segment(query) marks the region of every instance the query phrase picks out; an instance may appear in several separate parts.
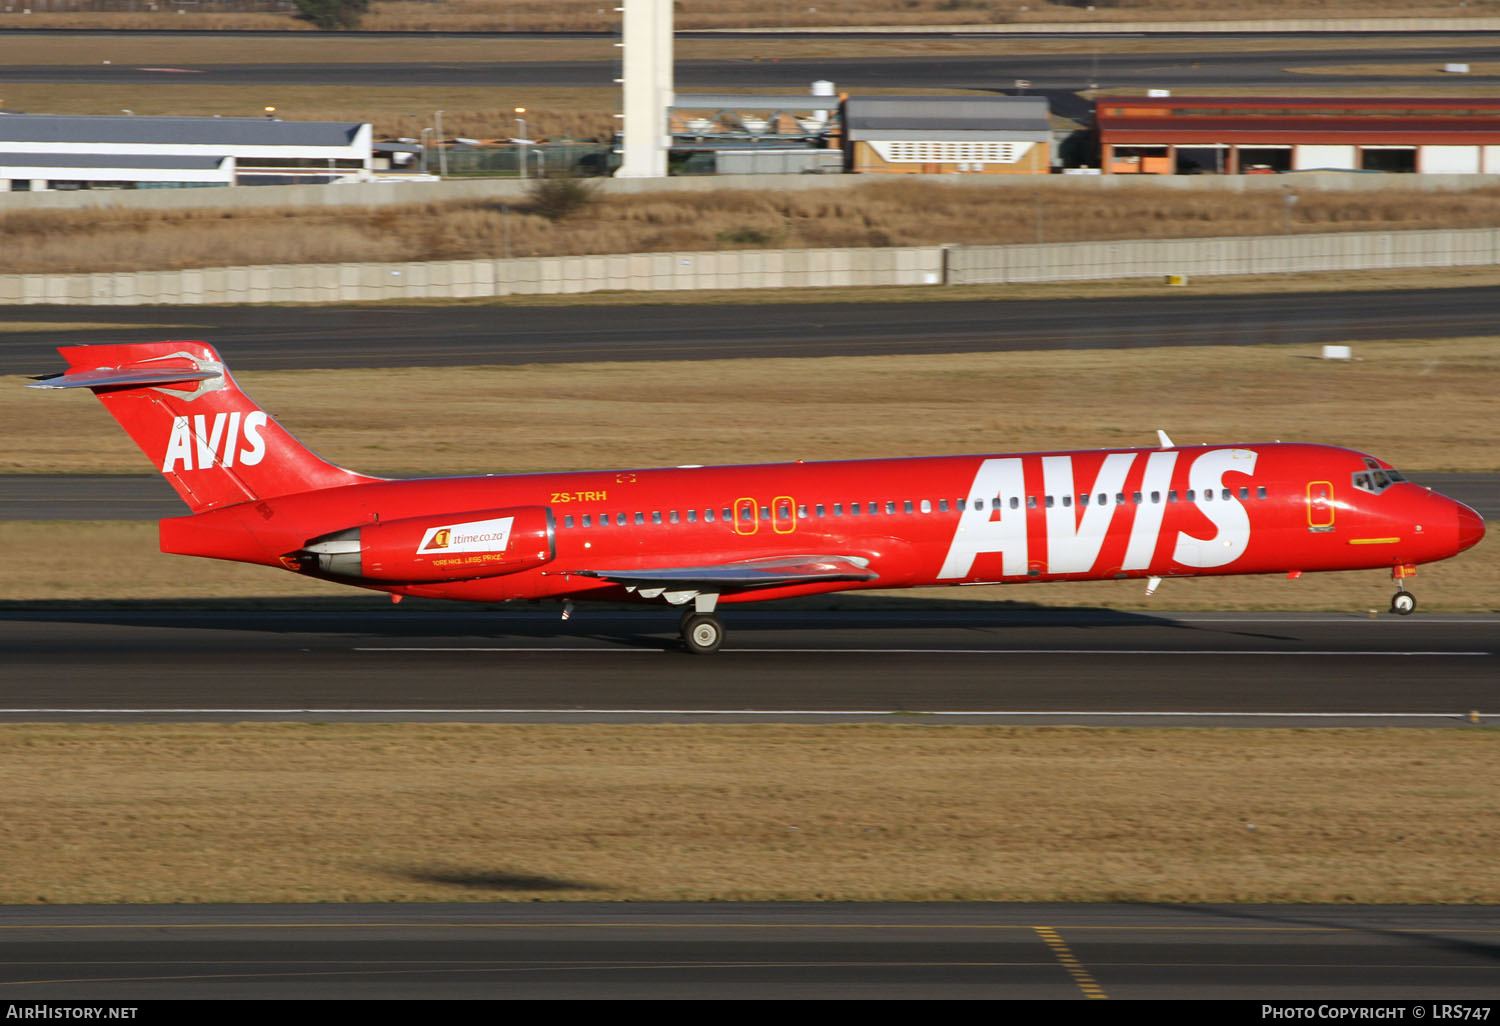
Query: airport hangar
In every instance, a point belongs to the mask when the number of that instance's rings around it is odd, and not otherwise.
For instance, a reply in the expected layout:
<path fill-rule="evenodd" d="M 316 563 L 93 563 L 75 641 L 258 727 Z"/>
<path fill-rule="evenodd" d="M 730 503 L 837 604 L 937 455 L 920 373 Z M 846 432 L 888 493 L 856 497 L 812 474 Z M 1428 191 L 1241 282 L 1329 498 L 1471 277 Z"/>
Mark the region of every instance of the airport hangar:
<path fill-rule="evenodd" d="M 1500 173 L 1500 99 L 1461 98 L 1231 97 L 1112 97 L 1096 100 L 1096 119 L 1103 174 L 1266 174 L 1327 170 L 1393 173 Z"/>

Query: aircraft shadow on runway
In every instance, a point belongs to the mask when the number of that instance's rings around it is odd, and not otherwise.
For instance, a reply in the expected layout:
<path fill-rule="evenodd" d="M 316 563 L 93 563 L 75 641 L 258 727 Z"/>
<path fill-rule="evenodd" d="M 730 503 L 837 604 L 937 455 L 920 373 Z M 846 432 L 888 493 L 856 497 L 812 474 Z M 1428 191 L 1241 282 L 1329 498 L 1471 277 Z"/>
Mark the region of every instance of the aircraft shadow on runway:
<path fill-rule="evenodd" d="M 664 606 L 578 603 L 571 620 L 562 620 L 556 603 L 519 603 L 488 607 L 409 598 L 398 607 L 385 600 L 356 595 L 310 599 L 56 601 L 46 603 L 0 602 L 0 623 L 47 622 L 289 634 L 340 634 L 369 639 L 591 639 L 625 646 L 662 647 L 664 634 L 675 639 L 680 610 Z M 885 633 L 894 630 L 1026 630 L 1044 627 L 1087 629 L 1152 627 L 1280 641 L 1296 640 L 1294 635 L 1257 630 L 1252 621 L 1242 625 L 1186 622 L 1169 613 L 1151 614 L 1098 607 L 1059 607 L 1024 602 L 843 594 L 831 599 L 725 606 L 719 611 L 734 631 L 785 631 Z"/>
<path fill-rule="evenodd" d="M 1406 945 L 1417 943 L 1443 951 L 1500 962 L 1500 943 L 1440 935 L 1427 931 L 1400 927 L 1382 928 L 1368 925 L 1370 906 L 1350 906 L 1347 913 L 1334 906 L 1261 905 L 1249 906 L 1203 906 L 1179 904 L 1147 903 L 1147 907 L 1164 909 L 1176 915 L 1198 914 L 1215 919 L 1237 918 L 1265 922 L 1295 929 L 1337 929 L 1368 936 L 1391 939 Z M 1397 906 L 1392 910 L 1395 917 L 1414 917 L 1420 915 L 1421 907 Z"/>

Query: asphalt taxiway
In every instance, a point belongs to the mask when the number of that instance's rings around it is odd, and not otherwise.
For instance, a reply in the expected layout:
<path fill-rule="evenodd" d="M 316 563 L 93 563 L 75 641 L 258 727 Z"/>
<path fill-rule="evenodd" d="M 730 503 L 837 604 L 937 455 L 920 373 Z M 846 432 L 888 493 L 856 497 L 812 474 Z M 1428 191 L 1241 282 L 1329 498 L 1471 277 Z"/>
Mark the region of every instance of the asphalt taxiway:
<path fill-rule="evenodd" d="M 1493 1002 L 1500 989 L 1500 925 L 1492 909 L 1480 907 L 1370 906 L 742 903 L 539 903 L 506 904 L 0 907 L 0 996 L 12 1003 L 49 1000 L 130 1002 L 171 998 L 222 999 L 764 998 L 1215 999 L 1267 1001 Z"/>
<path fill-rule="evenodd" d="M 1408 338 L 1483 337 L 1493 333 L 1497 288 L 1468 287 L 1447 289 L 1208 296 L 1181 293 L 1101 299 L 844 303 L 734 303 L 720 304 L 524 306 L 516 305 L 401 306 L 397 305 L 120 307 L 0 306 L 0 318 L 20 329 L 0 333 L 0 374 L 35 374 L 62 370 L 54 346 L 194 338 L 212 343 L 236 371 L 322 368 L 503 365 L 571 362 L 849 356 L 1222 345 L 1300 345 Z M 78 329 L 80 322 L 114 325 L 104 329 Z"/>

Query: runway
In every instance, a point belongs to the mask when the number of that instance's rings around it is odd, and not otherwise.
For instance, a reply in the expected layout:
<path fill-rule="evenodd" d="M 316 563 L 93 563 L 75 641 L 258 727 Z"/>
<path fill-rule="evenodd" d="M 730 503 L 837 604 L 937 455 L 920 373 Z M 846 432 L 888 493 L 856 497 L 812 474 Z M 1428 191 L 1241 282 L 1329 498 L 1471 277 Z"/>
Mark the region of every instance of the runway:
<path fill-rule="evenodd" d="M 0 374 L 41 374 L 60 368 L 54 346 L 170 338 L 207 340 L 238 370 L 477 365 L 614 361 L 843 356 L 1221 345 L 1301 345 L 1401 338 L 1437 339 L 1483 336 L 1493 333 L 1497 288 L 1478 288 L 1220 296 L 1166 295 L 1108 299 L 870 303 L 570 306 L 456 306 L 0 307 L 0 319 L 16 324 L 89 322 L 143 326 L 85 330 L 0 332 Z"/>
<path fill-rule="evenodd" d="M 1016 79 L 1028 80 L 1032 91 L 1084 89 L 1097 82 L 1101 89 L 1221 87 L 1411 86 L 1410 74 L 1336 75 L 1322 69 L 1341 64 L 1402 65 L 1424 70 L 1461 58 L 1481 69 L 1456 79 L 1433 76 L 1423 82 L 1465 88 L 1496 80 L 1482 68 L 1500 53 L 1500 46 L 1433 47 L 1391 50 L 1365 45 L 1315 51 L 1255 50 L 1232 52 L 1210 49 L 1161 53 L 1107 53 L 1113 39 L 1099 39 L 1099 53 L 849 57 L 779 57 L 777 39 L 742 40 L 744 56 L 738 59 L 677 59 L 673 66 L 677 91 L 752 89 L 804 90 L 815 79 L 832 79 L 841 89 L 890 88 L 1014 91 Z M 161 84 L 204 86 L 453 87 L 614 88 L 620 66 L 617 60 L 411 62 L 393 61 L 306 63 L 217 64 L 173 61 L 166 66 L 138 66 L 130 64 L 27 65 L 21 52 L 0 68 L 0 82 L 92 84 L 126 87 Z"/>
<path fill-rule="evenodd" d="M 723 609 L 729 640 L 712 658 L 678 652 L 673 610 L 581 610 L 565 623 L 552 611 L 452 607 L 396 608 L 357 598 L 344 608 L 215 609 L 139 606 L 115 610 L 9 608 L 0 613 L 0 720 L 171 721 L 318 720 L 561 722 L 730 722 L 1054 723 L 1212 725 L 1466 725 L 1471 712 L 1496 715 L 1494 681 L 1500 678 L 1500 618 L 1486 615 L 1362 616 L 1330 614 L 1130 614 L 1104 610 L 894 609 L 871 596 L 860 610 Z"/>
<path fill-rule="evenodd" d="M 0 996 L 13 1003 L 53 1000 L 132 1002 L 166 999 L 638 998 L 823 999 L 1181 999 L 1254 1001 L 1253 1015 L 1262 1018 L 1261 1005 L 1335 1001 L 1493 1004 L 1500 970 L 1500 931 L 1492 910 L 1484 907 L 1200 906 L 1013 904 L 608 904 L 543 902 L 510 904 L 8 907 L 0 910 Z"/>

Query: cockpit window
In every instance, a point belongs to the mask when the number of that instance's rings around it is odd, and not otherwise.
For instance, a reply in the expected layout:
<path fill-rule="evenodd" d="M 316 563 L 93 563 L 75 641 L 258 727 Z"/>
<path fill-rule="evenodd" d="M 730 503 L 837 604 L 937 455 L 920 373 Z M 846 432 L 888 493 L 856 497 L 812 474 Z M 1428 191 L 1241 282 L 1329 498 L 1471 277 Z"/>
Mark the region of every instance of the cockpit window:
<path fill-rule="evenodd" d="M 1372 494 L 1379 494 L 1392 485 L 1406 481 L 1403 475 L 1393 469 L 1382 468 L 1373 458 L 1364 458 L 1365 469 L 1353 473 L 1351 479 L 1354 488 Z"/>

